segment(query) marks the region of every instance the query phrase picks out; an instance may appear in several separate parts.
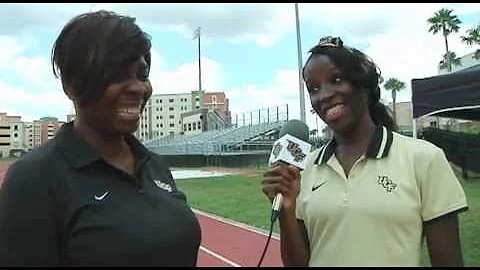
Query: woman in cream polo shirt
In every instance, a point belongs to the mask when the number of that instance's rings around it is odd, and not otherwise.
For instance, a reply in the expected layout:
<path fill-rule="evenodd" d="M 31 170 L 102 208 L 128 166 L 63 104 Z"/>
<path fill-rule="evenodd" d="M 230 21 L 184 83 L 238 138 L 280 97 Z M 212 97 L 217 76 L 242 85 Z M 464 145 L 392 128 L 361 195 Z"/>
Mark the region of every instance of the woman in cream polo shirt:
<path fill-rule="evenodd" d="M 305 170 L 301 172 L 294 167 L 277 166 L 266 172 L 262 184 L 264 193 L 272 200 L 279 191 L 284 197 L 282 210 L 279 218 L 281 237 L 281 254 L 285 266 L 419 266 L 422 242 L 426 239 L 432 266 L 462 266 L 463 262 L 458 225 L 458 212 L 467 209 L 466 198 L 462 187 L 456 178 L 442 150 L 428 142 L 403 136 L 395 132 L 396 126 L 385 107 L 380 101 L 379 73 L 375 64 L 362 52 L 344 45 L 340 38 L 325 37 L 313 48 L 303 70 L 303 74 L 313 109 L 334 133 L 334 138 L 323 147 L 312 152 Z"/>

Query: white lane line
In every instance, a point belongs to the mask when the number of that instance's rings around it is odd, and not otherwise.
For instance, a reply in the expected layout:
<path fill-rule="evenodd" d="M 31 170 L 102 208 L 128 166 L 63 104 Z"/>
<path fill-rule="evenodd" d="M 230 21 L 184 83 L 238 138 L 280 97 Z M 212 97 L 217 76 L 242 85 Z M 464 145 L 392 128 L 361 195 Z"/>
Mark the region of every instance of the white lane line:
<path fill-rule="evenodd" d="M 191 209 L 197 214 L 202 215 L 206 217 L 211 218 L 218 221 L 234 226 L 253 232 L 264 236 L 268 237 L 268 232 L 260 230 L 260 229 L 249 225 L 237 222 L 209 213 L 201 211 L 196 209 Z M 272 233 L 272 239 L 279 240 L 280 240 L 279 236 L 274 233 Z"/>
<path fill-rule="evenodd" d="M 201 250 L 226 263 L 234 267 L 242 267 L 242 266 L 220 255 L 202 246 L 200 246 L 200 250 Z"/>

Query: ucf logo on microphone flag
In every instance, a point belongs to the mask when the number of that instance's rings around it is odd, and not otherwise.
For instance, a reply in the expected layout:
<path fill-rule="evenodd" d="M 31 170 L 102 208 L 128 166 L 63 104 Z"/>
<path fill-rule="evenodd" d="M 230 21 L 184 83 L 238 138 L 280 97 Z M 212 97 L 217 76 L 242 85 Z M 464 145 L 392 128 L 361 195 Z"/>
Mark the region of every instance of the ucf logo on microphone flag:
<path fill-rule="evenodd" d="M 289 134 L 286 134 L 275 142 L 269 159 L 269 164 L 272 165 L 277 162 L 281 161 L 298 167 L 304 170 L 306 163 L 306 155 L 310 152 L 311 146 L 310 144 L 299 139 Z"/>

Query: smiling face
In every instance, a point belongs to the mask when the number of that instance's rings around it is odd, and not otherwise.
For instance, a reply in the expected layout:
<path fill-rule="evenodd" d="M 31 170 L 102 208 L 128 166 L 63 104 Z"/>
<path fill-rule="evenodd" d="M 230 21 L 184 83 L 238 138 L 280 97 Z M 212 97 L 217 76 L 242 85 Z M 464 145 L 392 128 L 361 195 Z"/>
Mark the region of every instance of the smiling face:
<path fill-rule="evenodd" d="M 152 88 L 148 78 L 149 68 L 143 56 L 124 67 L 119 67 L 118 74 L 115 81 L 108 85 L 101 98 L 94 102 L 78 107 L 77 111 L 82 121 L 86 121 L 90 127 L 107 134 L 114 135 L 122 135 L 133 132 L 137 130 L 140 117 L 147 101 L 150 97 L 152 93 Z"/>
<path fill-rule="evenodd" d="M 324 122 L 335 132 L 346 132 L 354 129 L 361 121 L 366 113 L 368 117 L 368 101 L 366 96 L 363 92 L 356 88 L 347 80 L 342 72 L 331 60 L 327 55 L 316 55 L 310 59 L 304 70 L 304 78 L 309 94 L 312 107 Z"/>

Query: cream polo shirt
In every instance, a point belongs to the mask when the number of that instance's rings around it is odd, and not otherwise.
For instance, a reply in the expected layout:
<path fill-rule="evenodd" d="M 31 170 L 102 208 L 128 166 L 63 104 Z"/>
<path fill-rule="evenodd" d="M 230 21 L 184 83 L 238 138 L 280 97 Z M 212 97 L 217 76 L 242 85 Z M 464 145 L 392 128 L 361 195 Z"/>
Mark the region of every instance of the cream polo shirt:
<path fill-rule="evenodd" d="M 308 234 L 311 252 L 309 266 L 419 266 L 422 236 L 422 223 L 452 212 L 467 209 L 467 202 L 463 188 L 455 176 L 442 150 L 436 146 L 424 140 L 410 138 L 388 130 L 384 127 L 377 127 L 366 154 L 355 163 L 347 178 L 335 155 L 335 140 L 331 141 L 323 147 L 310 153 L 308 157 L 308 165 L 302 173 L 300 194 L 297 199 L 297 218 L 304 221 Z"/>

